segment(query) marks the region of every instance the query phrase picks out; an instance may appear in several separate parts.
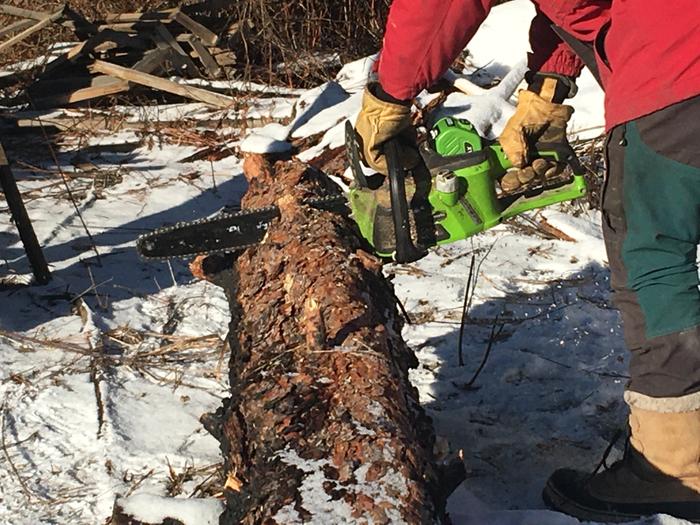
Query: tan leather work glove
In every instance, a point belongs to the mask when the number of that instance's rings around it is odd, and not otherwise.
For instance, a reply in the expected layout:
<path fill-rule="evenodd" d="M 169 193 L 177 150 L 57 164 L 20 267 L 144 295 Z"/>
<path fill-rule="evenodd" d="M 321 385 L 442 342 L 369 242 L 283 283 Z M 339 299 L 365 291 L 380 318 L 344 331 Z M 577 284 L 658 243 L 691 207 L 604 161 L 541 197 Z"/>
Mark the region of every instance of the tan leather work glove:
<path fill-rule="evenodd" d="M 530 150 L 538 141 L 550 143 L 557 142 L 566 143 L 566 126 L 574 111 L 571 106 L 555 103 L 534 92 L 528 90 L 524 90 L 519 93 L 518 102 L 515 114 L 511 117 L 500 137 L 499 141 L 508 159 L 517 167 L 521 168 L 527 165 L 531 159 Z"/>
<path fill-rule="evenodd" d="M 411 122 L 411 113 L 410 106 L 382 100 L 374 94 L 378 88 L 378 84 L 371 84 L 365 89 L 362 106 L 355 125 L 355 129 L 360 139 L 362 160 L 371 168 L 384 175 L 388 175 L 387 162 L 382 150 L 384 143 L 395 137 L 399 138 L 399 148 L 402 165 L 409 169 L 415 167 L 419 161 L 419 156 L 416 146 L 416 133 Z"/>

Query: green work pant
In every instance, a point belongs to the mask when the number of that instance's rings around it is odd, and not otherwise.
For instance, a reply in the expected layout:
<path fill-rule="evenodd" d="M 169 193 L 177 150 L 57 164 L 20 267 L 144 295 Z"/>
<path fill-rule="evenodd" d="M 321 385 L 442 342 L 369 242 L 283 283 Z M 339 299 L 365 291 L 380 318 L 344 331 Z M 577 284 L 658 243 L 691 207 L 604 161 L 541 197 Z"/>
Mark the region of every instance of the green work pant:
<path fill-rule="evenodd" d="M 697 263 L 697 249 L 700 242 L 700 95 L 614 128 L 608 136 L 607 149 L 608 171 L 603 192 L 603 229 L 611 272 L 613 299 L 622 314 L 626 342 L 631 352 L 629 392 L 641 394 L 648 402 L 644 408 L 655 410 L 654 401 L 659 398 L 685 398 L 682 410 L 676 410 L 680 405 L 661 406 L 661 411 L 680 411 L 700 408 L 700 296 Z"/>

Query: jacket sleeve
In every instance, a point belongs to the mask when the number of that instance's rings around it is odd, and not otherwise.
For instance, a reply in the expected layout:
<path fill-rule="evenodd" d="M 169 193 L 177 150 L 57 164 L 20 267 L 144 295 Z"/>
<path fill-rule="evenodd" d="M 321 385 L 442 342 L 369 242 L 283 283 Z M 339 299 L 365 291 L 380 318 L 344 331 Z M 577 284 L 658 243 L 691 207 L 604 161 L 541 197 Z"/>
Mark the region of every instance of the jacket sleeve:
<path fill-rule="evenodd" d="M 432 85 L 441 77 L 463 49 L 485 19 L 494 0 L 394 0 L 391 7 L 378 68 L 379 81 L 383 89 L 390 95 L 401 100 L 410 99 L 422 90 Z"/>
<path fill-rule="evenodd" d="M 537 72 L 556 73 L 576 77 L 581 71 L 583 64 L 579 57 L 561 40 L 551 28 L 553 22 L 579 40 L 586 43 L 593 43 L 598 31 L 609 19 L 610 0 L 534 0 L 537 14 L 533 20 L 530 31 L 530 40 L 532 51 L 528 57 L 529 70 Z"/>

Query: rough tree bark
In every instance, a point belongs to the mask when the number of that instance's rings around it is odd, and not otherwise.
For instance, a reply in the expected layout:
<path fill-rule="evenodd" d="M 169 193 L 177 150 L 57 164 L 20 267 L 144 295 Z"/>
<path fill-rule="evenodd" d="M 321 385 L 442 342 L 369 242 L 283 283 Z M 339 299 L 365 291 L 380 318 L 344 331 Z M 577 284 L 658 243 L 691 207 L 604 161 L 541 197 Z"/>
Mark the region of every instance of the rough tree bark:
<path fill-rule="evenodd" d="M 220 440 L 228 479 L 225 491 L 227 509 L 221 518 L 221 524 L 362 523 L 433 523 L 444 518 L 445 498 L 464 477 L 463 464 L 440 465 L 433 452 L 435 437 L 431 422 L 419 404 L 417 392 L 409 381 L 408 370 L 418 362 L 401 337 L 402 323 L 391 284 L 382 275 L 380 260 L 372 256 L 348 216 L 312 209 L 299 203 L 306 196 L 327 194 L 329 180 L 320 172 L 294 161 L 269 164 L 260 156 L 248 157 L 243 168 L 250 187 L 242 203 L 246 208 L 279 204 L 282 217 L 271 226 L 263 244 L 243 252 L 223 284 L 232 300 L 230 380 L 231 396 L 217 413 L 203 418 L 206 426 Z"/>

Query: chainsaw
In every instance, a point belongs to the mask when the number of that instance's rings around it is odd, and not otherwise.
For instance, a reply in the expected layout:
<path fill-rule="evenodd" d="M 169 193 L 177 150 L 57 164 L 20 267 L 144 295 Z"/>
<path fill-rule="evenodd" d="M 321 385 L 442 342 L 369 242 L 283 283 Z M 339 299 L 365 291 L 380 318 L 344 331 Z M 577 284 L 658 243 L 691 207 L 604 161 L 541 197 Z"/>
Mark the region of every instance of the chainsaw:
<path fill-rule="evenodd" d="M 465 120 L 447 117 L 436 122 L 419 148 L 423 162 L 416 168 L 407 171 L 401 164 L 398 145 L 395 140 L 387 142 L 384 149 L 388 167 L 388 176 L 377 174 L 366 175 L 361 165 L 359 139 L 350 122 L 346 122 L 346 144 L 353 181 L 347 194 L 330 195 L 304 200 L 304 204 L 320 209 L 342 213 L 350 212 L 362 235 L 372 246 L 377 255 L 402 263 L 413 262 L 425 256 L 431 247 L 464 239 L 493 227 L 508 219 L 526 211 L 581 197 L 587 193 L 584 172 L 573 149 L 565 144 L 536 144 L 536 156 L 567 167 L 558 178 L 539 179 L 514 192 L 497 191 L 498 182 L 512 167 L 498 142 L 482 138 L 471 123 Z M 136 245 L 141 256 L 148 259 L 163 259 L 243 250 L 262 241 L 271 222 L 281 216 L 278 207 L 269 207 L 220 214 L 212 217 L 162 228 L 139 237 Z"/>

